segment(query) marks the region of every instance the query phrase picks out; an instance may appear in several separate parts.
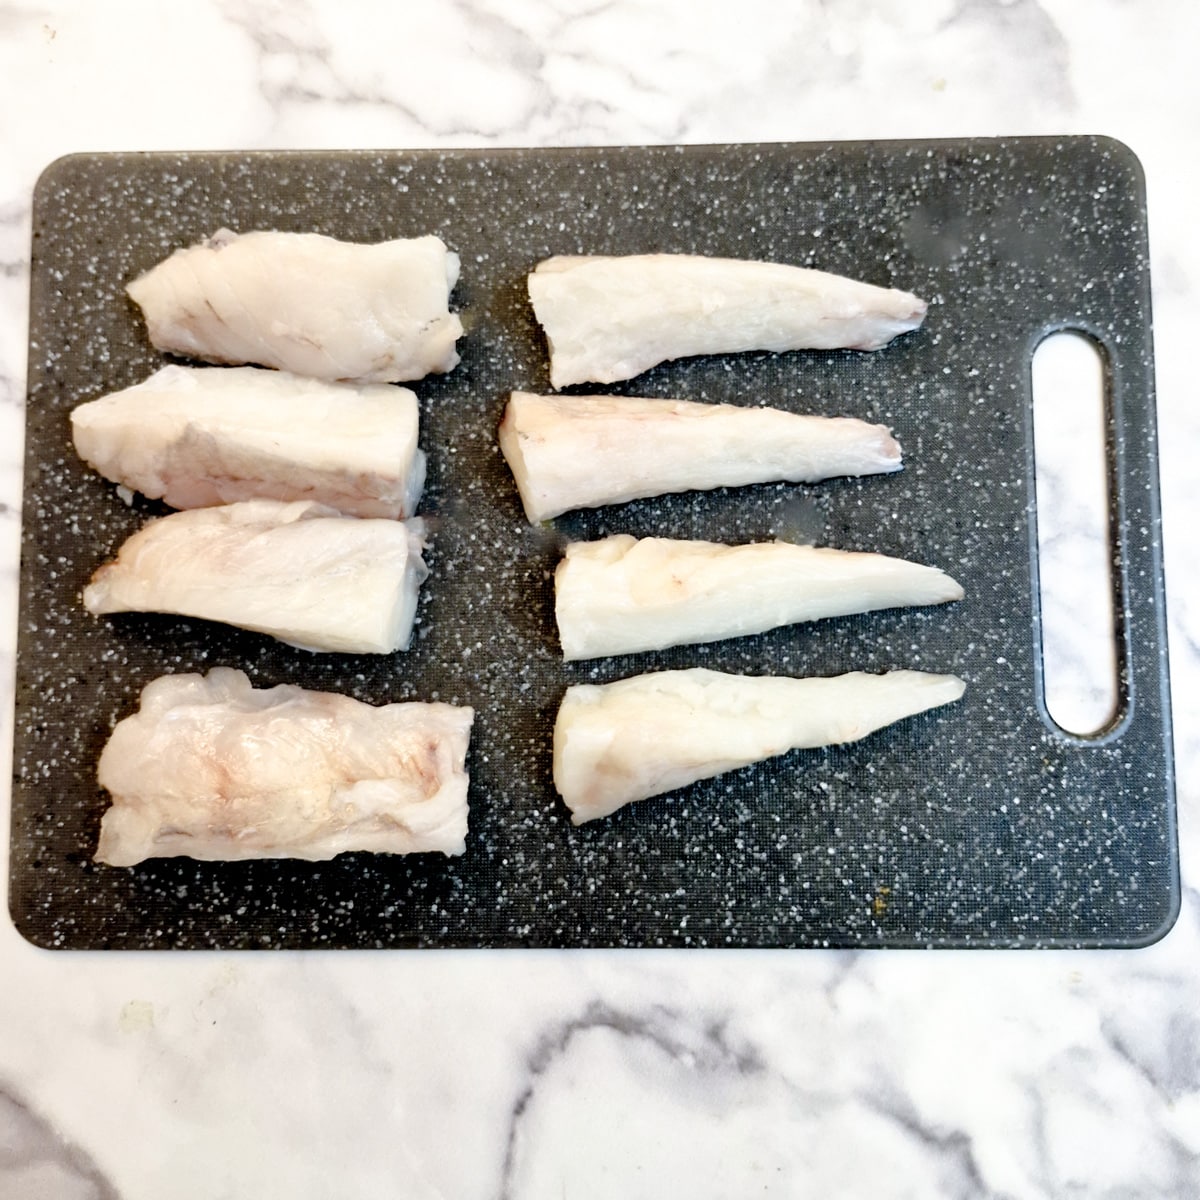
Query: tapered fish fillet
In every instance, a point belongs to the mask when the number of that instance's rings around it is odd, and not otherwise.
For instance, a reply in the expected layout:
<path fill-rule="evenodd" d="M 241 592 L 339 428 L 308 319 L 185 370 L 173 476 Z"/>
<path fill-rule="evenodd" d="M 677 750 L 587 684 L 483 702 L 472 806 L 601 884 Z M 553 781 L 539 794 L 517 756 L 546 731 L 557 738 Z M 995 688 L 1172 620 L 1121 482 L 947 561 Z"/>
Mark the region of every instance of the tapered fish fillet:
<path fill-rule="evenodd" d="M 180 509 L 205 507 L 256 498 L 317 500 L 347 515 L 392 518 L 410 516 L 415 510 L 425 478 L 425 455 L 418 447 L 419 404 L 412 390 L 380 384 L 358 385 L 320 381 L 284 372 L 252 368 L 197 368 L 169 365 L 138 385 L 78 406 L 71 415 L 75 447 L 81 457 L 106 478 Z"/>
<path fill-rule="evenodd" d="M 872 351 L 922 324 L 927 303 L 907 292 L 866 284 L 828 273 L 784 264 L 686 255 L 649 254 L 623 257 L 559 256 L 540 262 L 528 278 L 529 296 L 549 345 L 551 383 L 555 389 L 586 382 L 608 383 L 629 379 L 662 362 L 687 356 L 758 350 L 775 351 L 846 348 Z"/>
<path fill-rule="evenodd" d="M 420 585 L 428 573 L 422 557 L 424 527 L 419 518 L 405 522 L 345 517 L 318 503 L 253 500 L 220 507 L 184 511 L 151 521 L 123 544 L 116 560 L 100 568 L 82 594 L 85 608 L 96 614 L 130 611 L 171 613 L 217 621 L 267 634 L 303 649 L 357 653 L 388 653 L 408 646 Z"/>
<path fill-rule="evenodd" d="M 695 403 L 681 400 L 607 396 L 542 396 L 513 391 L 499 431 L 500 446 L 515 479 L 528 519 L 534 524 L 573 509 L 619 503 L 660 494 L 773 481 L 814 482 L 833 477 L 891 472 L 901 468 L 901 450 L 887 428 L 853 418 L 798 415 L 776 409 Z"/>
<path fill-rule="evenodd" d="M 459 259 L 435 235 L 367 244 L 342 242 L 318 234 L 259 231 L 239 235 L 223 228 L 205 242 L 177 251 L 128 285 L 127 291 L 144 313 L 152 343 L 159 349 L 208 362 L 263 365 L 322 379 L 380 383 L 413 380 L 452 369 L 459 360 L 454 344 L 463 331 L 458 316 L 448 311 L 449 295 L 458 279 Z"/>
<path fill-rule="evenodd" d="M 896 721 L 959 699 L 966 685 L 957 677 L 902 670 L 882 675 L 855 673 L 829 678 L 747 677 L 695 669 L 646 674 L 605 685 L 570 686 L 560 707 L 554 731 L 553 773 L 555 785 L 578 824 L 607 815 L 628 804 L 798 748 L 813 748 L 856 741 Z"/>
<path fill-rule="evenodd" d="M 186 674 L 157 678 L 143 689 L 139 712 L 118 722 L 98 761 L 98 782 L 112 794 L 112 805 L 103 816 L 95 861 L 122 868 L 152 857 L 186 856 L 203 861 L 288 857 L 324 861 L 346 851 L 463 854 L 468 818 L 466 755 L 474 711 L 441 703 L 398 703 L 374 707 L 348 697 L 286 685 L 256 690 L 242 671 L 216 667 L 206 675 Z"/>
<path fill-rule="evenodd" d="M 574 660 L 643 651 L 757 633 L 791 623 L 902 606 L 938 604 L 963 598 L 963 588 L 941 570 L 888 556 L 774 542 L 732 546 L 717 543 L 615 535 L 598 541 L 568 544 L 555 576 L 556 617 L 565 660 Z"/>

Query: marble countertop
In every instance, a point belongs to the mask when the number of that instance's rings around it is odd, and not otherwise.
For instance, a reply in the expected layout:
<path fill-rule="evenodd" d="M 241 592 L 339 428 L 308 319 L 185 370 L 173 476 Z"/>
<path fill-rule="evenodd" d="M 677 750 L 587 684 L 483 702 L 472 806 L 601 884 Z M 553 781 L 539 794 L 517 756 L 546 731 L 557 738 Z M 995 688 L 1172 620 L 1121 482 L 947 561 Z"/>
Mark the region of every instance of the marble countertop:
<path fill-rule="evenodd" d="M 56 953 L 34 949 L 0 920 L 0 1197 L 540 1197 L 781 1195 L 1190 1197 L 1200 1194 L 1200 885 L 1197 584 L 1190 471 L 1200 445 L 1187 348 L 1200 307 L 1200 261 L 1191 210 L 1200 91 L 1191 62 L 1200 14 L 1168 0 L 944 0 L 900 7 L 881 0 L 788 5 L 754 0 L 731 6 L 567 0 L 463 0 L 425 7 L 260 0 L 100 5 L 0 2 L 0 652 L 0 754 L 11 746 L 31 190 L 40 170 L 61 154 L 83 150 L 581 145 L 1102 132 L 1129 143 L 1145 165 L 1149 200 L 1183 895 L 1175 929 L 1150 949 L 1106 952 L 500 952 L 184 954 Z M 8 802 L 0 803 L 0 845 L 7 854 Z"/>

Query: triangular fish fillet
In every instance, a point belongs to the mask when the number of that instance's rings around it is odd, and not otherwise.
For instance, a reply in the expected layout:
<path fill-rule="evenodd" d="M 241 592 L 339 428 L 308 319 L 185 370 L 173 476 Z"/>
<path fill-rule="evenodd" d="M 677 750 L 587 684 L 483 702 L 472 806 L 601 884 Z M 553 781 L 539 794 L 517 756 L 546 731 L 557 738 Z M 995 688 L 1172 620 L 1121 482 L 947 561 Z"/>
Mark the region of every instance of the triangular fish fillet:
<path fill-rule="evenodd" d="M 418 518 L 407 522 L 345 517 L 317 503 L 253 500 L 226 506 L 178 512 L 150 522 L 124 542 L 115 561 L 100 567 L 83 593 L 84 607 L 96 614 L 130 611 L 171 613 L 207 619 L 261 632 L 303 649 L 357 653 L 390 653 L 408 646 L 420 585 L 428 573 L 422 557 L 424 526 Z"/>
<path fill-rule="evenodd" d="M 631 378 L 664 361 L 695 355 L 761 350 L 772 351 L 845 348 L 873 351 L 922 324 L 927 303 L 910 293 L 859 282 L 830 273 L 778 263 L 671 254 L 624 256 L 557 256 L 539 263 L 527 279 L 530 298 L 549 345 L 551 382 L 555 389 L 586 382 L 611 383 Z"/>
<path fill-rule="evenodd" d="M 813 748 L 855 741 L 898 720 L 960 699 L 966 685 L 958 677 L 910 671 L 873 675 L 858 672 L 830 678 L 749 677 L 696 669 L 645 674 L 606 685 L 570 686 L 559 709 L 554 732 L 553 776 L 556 788 L 571 811 L 574 825 L 608 815 L 624 806 L 797 748 Z"/>
<path fill-rule="evenodd" d="M 242 671 L 216 667 L 205 676 L 190 674 L 159 677 L 144 688 L 138 712 L 118 722 L 99 759 L 98 780 L 112 795 L 112 807 L 103 815 L 96 861 L 126 867 L 151 857 L 188 856 L 202 861 L 290 857 L 320 861 L 348 851 L 463 854 L 468 820 L 466 757 L 473 710 L 439 703 L 399 703 L 375 707 L 345 696 L 286 686 L 255 690 Z"/>
<path fill-rule="evenodd" d="M 516 482 L 528 520 L 534 524 L 574 509 L 606 505 L 668 493 L 775 481 L 816 482 L 832 477 L 892 472 L 901 468 L 901 450 L 888 429 L 853 418 L 800 415 L 770 408 L 697 403 L 682 400 L 608 396 L 545 396 L 513 391 L 499 431 L 500 446 Z"/>
<path fill-rule="evenodd" d="M 425 456 L 418 446 L 419 409 L 416 394 L 403 387 L 333 383 L 254 367 L 196 368 L 169 364 L 138 385 L 77 406 L 71 414 L 74 442 L 78 454 L 104 477 L 180 509 L 207 507 L 250 499 L 315 500 L 350 516 L 397 518 L 413 515 L 425 478 Z"/>
<path fill-rule="evenodd" d="M 343 242 L 317 234 L 258 231 L 238 234 L 223 228 L 204 242 L 177 251 L 128 285 L 127 292 L 143 311 L 152 343 L 159 349 L 208 362 L 263 365 L 322 379 L 380 383 L 413 380 L 452 369 L 460 361 L 454 345 L 463 332 L 459 317 L 449 312 L 449 297 L 459 275 L 459 258 L 435 235 L 365 244 Z"/>
<path fill-rule="evenodd" d="M 798 622 L 902 606 L 939 604 L 963 598 L 962 587 L 939 569 L 888 556 L 774 542 L 732 546 L 709 542 L 616 535 L 593 542 L 568 544 L 555 576 L 556 616 L 565 660 L 574 660 L 650 650 L 752 634 Z"/>

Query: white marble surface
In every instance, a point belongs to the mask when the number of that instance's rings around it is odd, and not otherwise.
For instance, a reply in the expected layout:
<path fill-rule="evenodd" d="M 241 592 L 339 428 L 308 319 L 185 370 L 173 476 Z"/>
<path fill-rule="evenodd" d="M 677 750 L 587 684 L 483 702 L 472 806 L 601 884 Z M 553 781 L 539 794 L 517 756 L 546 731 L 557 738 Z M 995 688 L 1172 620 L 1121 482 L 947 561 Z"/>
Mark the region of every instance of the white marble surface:
<path fill-rule="evenodd" d="M 1190 353 L 1200 306 L 1200 245 L 1193 234 L 1200 93 L 1193 66 L 1200 10 L 1171 0 L 939 0 L 905 7 L 881 0 L 838 3 L 467 0 L 421 6 L 272 0 L 39 4 L 0 0 L 0 664 L 4 754 L 10 739 L 31 188 L 41 168 L 63 152 L 105 149 L 520 145 L 1100 132 L 1128 141 L 1146 166 L 1149 190 L 1184 893 L 1183 913 L 1168 938 L 1146 951 L 1094 953 L 786 953 L 56 954 L 34 950 L 0 922 L 0 1197 L 566 1197 L 634 1196 L 1193 1197 L 1200 1194 L 1200 886 L 1197 575 L 1190 467 L 1200 449 Z"/>

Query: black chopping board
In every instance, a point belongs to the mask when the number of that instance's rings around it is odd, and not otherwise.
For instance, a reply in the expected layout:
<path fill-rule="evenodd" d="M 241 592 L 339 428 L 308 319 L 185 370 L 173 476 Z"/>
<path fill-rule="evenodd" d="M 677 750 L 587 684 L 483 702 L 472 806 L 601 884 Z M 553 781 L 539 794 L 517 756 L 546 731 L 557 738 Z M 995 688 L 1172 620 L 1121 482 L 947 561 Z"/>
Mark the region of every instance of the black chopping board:
<path fill-rule="evenodd" d="M 36 188 L 9 904 L 20 932 L 40 946 L 87 948 L 510 946 L 1107 946 L 1147 944 L 1170 928 L 1179 898 L 1160 544 L 1144 186 L 1136 158 L 1107 138 L 428 152 L 85 154 L 53 163 Z M 450 375 L 419 383 L 433 542 L 413 650 L 390 657 L 314 655 L 220 626 L 162 616 L 89 617 L 78 602 L 83 583 L 159 505 L 139 500 L 130 507 L 72 454 L 68 415 L 73 405 L 140 380 L 161 364 L 122 285 L 159 259 L 221 227 L 315 231 L 358 242 L 435 232 L 462 256 L 463 363 Z M 709 253 L 809 265 L 914 291 L 932 301 L 926 326 L 883 351 L 724 356 L 667 364 L 610 391 L 860 416 L 892 426 L 906 453 L 903 473 L 804 488 L 772 485 L 650 500 L 564 517 L 551 529 L 528 527 L 494 436 L 509 389 L 549 390 L 545 347 L 524 295 L 525 273 L 551 253 Z M 118 870 L 90 862 L 105 801 L 93 765 L 110 729 L 154 676 L 217 665 L 241 666 L 259 686 L 291 681 L 376 702 L 436 698 L 475 706 L 469 844 L 464 858 L 344 856 L 328 864 L 162 860 Z M 966 699 L 841 748 L 793 753 L 574 829 L 550 782 L 550 726 L 566 685 L 682 665 L 793 676 L 913 667 L 963 675 Z M 781 536 L 914 558 L 947 568 L 967 589 L 960 605 L 832 620 L 708 646 L 563 665 L 553 631 L 551 574 L 562 540 L 613 532 L 743 540 Z M 1120 697 L 1115 720 L 1093 738 L 1067 736 L 1050 721 L 1042 698 L 1029 359 L 1040 337 L 1062 326 L 1087 331 L 1106 355 Z"/>

